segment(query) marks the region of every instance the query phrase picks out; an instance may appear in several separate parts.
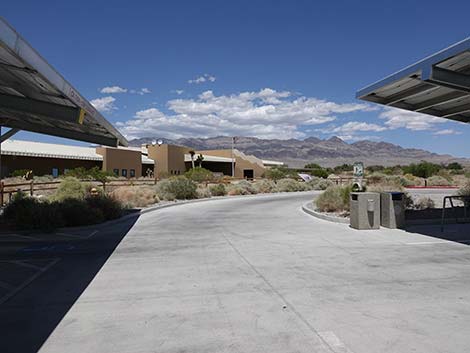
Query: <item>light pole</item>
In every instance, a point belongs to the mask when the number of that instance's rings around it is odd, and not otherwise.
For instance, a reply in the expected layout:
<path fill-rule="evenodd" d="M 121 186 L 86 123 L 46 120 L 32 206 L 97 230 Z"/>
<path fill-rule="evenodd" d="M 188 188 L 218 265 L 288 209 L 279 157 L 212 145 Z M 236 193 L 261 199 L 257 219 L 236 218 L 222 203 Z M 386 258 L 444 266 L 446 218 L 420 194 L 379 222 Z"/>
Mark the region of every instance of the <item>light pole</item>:
<path fill-rule="evenodd" d="M 236 137 L 232 137 L 231 151 L 232 167 L 232 176 L 234 179 L 235 175 L 235 168 L 234 163 L 235 165 L 234 154 L 234 145 L 236 141 Z"/>

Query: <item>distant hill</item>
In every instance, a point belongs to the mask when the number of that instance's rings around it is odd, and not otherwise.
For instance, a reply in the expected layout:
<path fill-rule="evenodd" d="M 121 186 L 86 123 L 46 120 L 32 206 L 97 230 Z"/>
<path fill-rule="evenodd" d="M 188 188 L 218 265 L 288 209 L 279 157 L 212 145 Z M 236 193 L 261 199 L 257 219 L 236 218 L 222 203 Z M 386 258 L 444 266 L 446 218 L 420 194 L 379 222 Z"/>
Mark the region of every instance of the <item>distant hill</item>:
<path fill-rule="evenodd" d="M 254 155 L 260 158 L 283 161 L 292 167 L 302 167 L 307 163 L 314 162 L 326 167 L 358 161 L 362 161 L 367 165 L 395 165 L 400 164 L 404 165 L 424 160 L 436 163 L 448 163 L 456 161 L 470 166 L 470 159 L 458 158 L 452 156 L 433 153 L 422 149 L 406 148 L 390 143 L 365 140 L 352 143 L 348 143 L 337 137 L 333 137 L 324 140 L 314 137 L 310 137 L 304 140 L 291 139 L 287 140 L 269 139 L 260 139 L 252 137 L 237 137 L 236 148 L 245 153 Z M 212 149 L 223 149 L 231 147 L 231 137 L 220 136 L 211 138 L 182 138 L 174 140 L 162 139 L 165 143 L 188 146 L 197 150 Z M 139 146 L 143 144 L 149 144 L 158 137 L 148 137 L 130 141 L 130 146 Z"/>

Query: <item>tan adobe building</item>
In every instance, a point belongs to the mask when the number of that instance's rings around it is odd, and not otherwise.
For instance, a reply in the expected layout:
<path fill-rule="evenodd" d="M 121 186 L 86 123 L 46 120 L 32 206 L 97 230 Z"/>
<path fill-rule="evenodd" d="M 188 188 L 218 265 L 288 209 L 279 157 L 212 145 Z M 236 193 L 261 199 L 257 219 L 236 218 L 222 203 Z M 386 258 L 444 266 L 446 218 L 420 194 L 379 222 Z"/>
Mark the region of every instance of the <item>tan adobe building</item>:
<path fill-rule="evenodd" d="M 192 166 L 191 156 L 190 151 L 195 152 L 193 157 L 195 165 L 199 165 L 196 161 L 200 154 L 203 158 L 201 165 L 208 170 L 230 176 L 232 175 L 232 161 L 234 166 L 234 176 L 237 178 L 245 178 L 249 179 L 258 178 L 264 174 L 266 167 L 261 159 L 254 156 L 247 155 L 240 151 L 228 149 L 216 150 L 193 150 L 188 147 L 164 144 L 159 145 L 144 145 L 142 149 L 147 151 L 148 157 L 156 162 L 155 170 L 158 176 L 169 175 L 179 175 L 190 169 Z M 281 162 L 272 162 L 275 163 L 279 164 Z"/>
<path fill-rule="evenodd" d="M 140 148 L 87 147 L 17 140 L 6 140 L 1 145 L 1 176 L 4 177 L 10 176 L 15 170 L 32 170 L 34 175 L 50 175 L 57 176 L 62 175 L 69 169 L 80 167 L 88 169 L 98 167 L 113 173 L 119 176 L 123 176 L 128 178 L 145 176 L 149 169 L 153 175 L 154 161 L 141 153 Z"/>

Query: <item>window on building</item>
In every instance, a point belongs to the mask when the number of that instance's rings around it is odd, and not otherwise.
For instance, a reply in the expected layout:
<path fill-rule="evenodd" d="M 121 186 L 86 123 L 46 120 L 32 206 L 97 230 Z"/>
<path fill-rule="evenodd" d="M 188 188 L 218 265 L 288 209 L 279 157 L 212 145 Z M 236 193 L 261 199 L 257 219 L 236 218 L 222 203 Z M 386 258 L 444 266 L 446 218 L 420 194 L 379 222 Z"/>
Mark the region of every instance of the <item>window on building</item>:
<path fill-rule="evenodd" d="M 130 177 L 135 177 L 135 169 L 130 169 Z"/>
<path fill-rule="evenodd" d="M 52 168 L 52 175 L 55 179 L 56 178 L 59 176 L 59 172 L 58 168 Z"/>
<path fill-rule="evenodd" d="M 121 171 L 121 175 L 124 177 L 127 177 L 127 169 L 122 169 Z"/>
<path fill-rule="evenodd" d="M 113 173 L 117 176 L 119 176 L 119 169 L 115 168 L 117 169 L 113 169 Z"/>

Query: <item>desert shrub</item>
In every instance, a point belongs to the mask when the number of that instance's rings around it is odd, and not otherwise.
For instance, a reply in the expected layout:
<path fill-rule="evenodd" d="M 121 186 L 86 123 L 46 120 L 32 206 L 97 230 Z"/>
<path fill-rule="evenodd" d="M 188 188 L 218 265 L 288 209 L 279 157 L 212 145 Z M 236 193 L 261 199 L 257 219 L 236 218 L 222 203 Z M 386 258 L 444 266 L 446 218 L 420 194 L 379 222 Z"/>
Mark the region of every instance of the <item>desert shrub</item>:
<path fill-rule="evenodd" d="M 404 173 L 409 174 L 411 174 L 415 176 L 424 178 L 428 178 L 438 173 L 442 168 L 442 166 L 440 165 L 424 161 L 423 161 L 418 164 L 411 164 L 402 168 Z"/>
<path fill-rule="evenodd" d="M 210 198 L 212 195 L 210 190 L 209 187 L 204 187 L 206 186 L 199 185 L 196 190 L 197 196 L 197 198 Z"/>
<path fill-rule="evenodd" d="M 448 170 L 442 169 L 435 175 L 439 176 L 448 180 L 451 185 L 453 182 L 453 178 L 451 174 Z"/>
<path fill-rule="evenodd" d="M 197 198 L 197 185 L 192 181 L 183 176 L 179 177 L 176 177 L 163 180 L 157 183 L 156 191 L 159 198 L 164 200 L 185 199 L 193 199 Z"/>
<path fill-rule="evenodd" d="M 289 176 L 291 172 L 285 167 L 273 167 L 267 169 L 264 174 L 266 178 L 276 181 L 285 178 Z"/>
<path fill-rule="evenodd" d="M 303 191 L 307 190 L 305 182 L 300 182 L 296 180 L 287 178 L 279 180 L 276 184 L 276 190 L 279 192 L 292 192 Z"/>
<path fill-rule="evenodd" d="M 111 196 L 125 206 L 130 208 L 139 207 L 145 207 L 152 204 L 159 202 L 159 199 L 154 188 L 147 186 L 122 186 L 115 189 L 114 191 L 110 193 Z"/>
<path fill-rule="evenodd" d="M 65 225 L 70 226 L 80 226 L 85 225 L 96 224 L 104 221 L 104 215 L 101 209 L 89 207 L 86 201 L 77 199 L 64 199 L 60 204 L 60 212 L 64 221 Z"/>
<path fill-rule="evenodd" d="M 351 186 L 330 186 L 321 194 L 320 194 L 316 200 L 316 205 L 319 211 L 324 212 L 340 212 L 349 211 L 350 197 L 351 190 Z"/>
<path fill-rule="evenodd" d="M 55 201 L 60 201 L 66 199 L 72 198 L 77 199 L 84 199 L 86 195 L 86 186 L 75 177 L 67 177 L 61 181 L 58 188 L 51 198 Z"/>
<path fill-rule="evenodd" d="M 252 184 L 257 193 L 271 193 L 276 191 L 276 185 L 273 181 L 269 180 L 257 180 Z"/>
<path fill-rule="evenodd" d="M 210 192 L 212 196 L 224 196 L 228 193 L 224 184 L 217 184 L 215 185 L 211 185 L 209 188 Z"/>
<path fill-rule="evenodd" d="M 457 162 L 453 162 L 449 164 L 445 167 L 448 169 L 451 170 L 463 170 L 463 166 L 459 163 Z"/>
<path fill-rule="evenodd" d="M 104 195 L 98 195 L 96 196 L 90 196 L 85 199 L 86 203 L 89 208 L 99 209 L 102 213 L 104 217 L 104 220 L 110 220 L 118 218 L 122 215 L 123 209 L 121 203 L 117 200 L 110 196 Z"/>
<path fill-rule="evenodd" d="M 305 184 L 307 189 L 310 190 L 324 190 L 333 185 L 333 183 L 329 180 L 328 180 L 321 178 L 316 177 L 312 177 L 312 180 L 311 180 L 306 183 Z"/>
<path fill-rule="evenodd" d="M 424 186 L 425 183 L 423 178 L 417 177 L 411 174 L 406 174 L 402 176 L 402 181 L 403 179 L 402 185 L 406 187 L 411 186 Z"/>
<path fill-rule="evenodd" d="M 462 196 L 469 196 L 470 198 L 470 180 L 469 180 L 457 191 L 457 195 Z"/>
<path fill-rule="evenodd" d="M 64 224 L 62 217 L 60 213 L 60 209 L 56 203 L 51 203 L 48 201 L 40 201 L 34 198 L 25 196 L 19 192 L 5 208 L 3 216 L 6 221 L 12 223 L 17 227 L 23 229 L 40 229 L 45 231 L 49 231 L 61 226 Z"/>
<path fill-rule="evenodd" d="M 417 200 L 414 204 L 414 208 L 418 210 L 422 210 L 426 209 L 435 208 L 435 203 L 431 198 L 427 197 L 421 197 L 421 198 Z"/>
<path fill-rule="evenodd" d="M 327 178 L 329 174 L 327 170 L 323 168 L 317 168 L 307 172 L 312 176 L 322 178 Z"/>
<path fill-rule="evenodd" d="M 235 195 L 245 195 L 256 194 L 257 192 L 250 182 L 244 180 L 239 182 L 228 185 L 227 190 L 227 194 L 232 196 Z"/>
<path fill-rule="evenodd" d="M 443 177 L 438 175 L 436 175 L 429 177 L 427 180 L 427 185 L 430 186 L 448 186 L 451 184 L 449 180 Z"/>
<path fill-rule="evenodd" d="M 189 170 L 185 173 L 185 175 L 188 179 L 198 183 L 206 181 L 211 181 L 213 178 L 213 173 L 210 171 L 204 168 L 200 167 L 196 167 Z"/>

